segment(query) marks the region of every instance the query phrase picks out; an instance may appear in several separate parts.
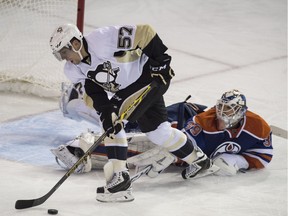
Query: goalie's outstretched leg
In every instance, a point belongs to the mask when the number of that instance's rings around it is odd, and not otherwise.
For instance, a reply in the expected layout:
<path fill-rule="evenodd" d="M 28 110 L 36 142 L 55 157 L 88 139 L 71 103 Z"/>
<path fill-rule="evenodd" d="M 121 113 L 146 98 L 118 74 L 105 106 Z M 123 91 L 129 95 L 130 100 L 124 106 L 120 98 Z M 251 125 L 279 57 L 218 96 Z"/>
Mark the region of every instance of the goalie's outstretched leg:
<path fill-rule="evenodd" d="M 184 161 L 188 164 L 187 168 L 183 170 L 182 175 L 183 179 L 194 178 L 198 173 L 210 168 L 211 164 L 210 159 L 196 146 L 194 147 L 191 141 L 187 137 L 184 133 L 174 128 L 172 128 L 168 122 L 164 122 L 160 124 L 156 130 L 146 133 L 149 139 L 156 144 L 168 150 L 172 154 L 178 158 Z M 158 169 L 151 169 L 151 171 L 156 170 Z M 166 168 L 170 164 L 166 164 Z"/>

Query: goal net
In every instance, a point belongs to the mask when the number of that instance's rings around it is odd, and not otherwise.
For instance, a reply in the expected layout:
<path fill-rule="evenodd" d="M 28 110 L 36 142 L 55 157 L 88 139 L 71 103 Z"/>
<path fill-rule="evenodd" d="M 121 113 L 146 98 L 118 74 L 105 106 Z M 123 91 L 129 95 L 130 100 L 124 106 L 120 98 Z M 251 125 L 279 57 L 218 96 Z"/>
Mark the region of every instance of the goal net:
<path fill-rule="evenodd" d="M 45 97 L 56 97 L 60 95 L 61 89 L 61 82 L 67 82 L 63 72 L 64 62 L 60 62 L 55 59 L 49 46 L 49 39 L 54 29 L 59 25 L 65 23 L 72 23 L 76 24 L 77 14 L 77 0 L 0 0 L 0 63 L 0 91 L 9 91 L 25 93 Z"/>

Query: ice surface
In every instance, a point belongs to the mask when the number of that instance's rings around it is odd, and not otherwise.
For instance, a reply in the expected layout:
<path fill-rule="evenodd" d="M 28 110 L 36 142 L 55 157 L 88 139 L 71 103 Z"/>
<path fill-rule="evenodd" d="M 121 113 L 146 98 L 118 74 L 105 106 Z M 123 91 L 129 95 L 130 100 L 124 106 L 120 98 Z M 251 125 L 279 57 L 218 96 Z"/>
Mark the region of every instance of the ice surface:
<path fill-rule="evenodd" d="M 62 117 L 59 111 L 50 111 L 57 109 L 57 101 L 21 95 L 1 93 L 0 123 L 0 158 L 1 166 L 0 189 L 0 214 L 4 216 L 21 215 L 33 216 L 46 215 L 49 208 L 59 209 L 59 216 L 89 216 L 93 215 L 120 216 L 192 215 L 203 216 L 287 216 L 287 140 L 273 136 L 274 154 L 273 160 L 266 169 L 242 173 L 234 177 L 221 177 L 211 176 L 191 181 L 185 181 L 180 177 L 178 168 L 170 168 L 154 180 L 144 176 L 133 185 L 135 201 L 128 203 L 100 203 L 95 200 L 95 188 L 104 184 L 103 172 L 97 171 L 82 175 L 72 175 L 62 185 L 45 203 L 37 207 L 24 210 L 14 210 L 15 200 L 38 198 L 47 193 L 66 172 L 57 167 L 49 149 L 77 135 L 91 125 L 84 123 L 78 124 Z M 268 123 L 287 129 L 287 2 L 283 0 L 263 0 L 259 1 L 243 0 L 198 0 L 166 1 L 156 0 L 136 1 L 128 0 L 122 1 L 110 0 L 104 1 L 86 0 L 85 23 L 84 32 L 88 33 L 94 28 L 107 25 L 149 23 L 155 29 L 168 47 L 173 58 L 172 63 L 176 75 L 169 90 L 165 95 L 167 105 L 185 99 L 188 94 L 192 94 L 192 101 L 212 106 L 223 92 L 232 88 L 238 88 L 246 95 L 249 109 L 261 115 Z"/>

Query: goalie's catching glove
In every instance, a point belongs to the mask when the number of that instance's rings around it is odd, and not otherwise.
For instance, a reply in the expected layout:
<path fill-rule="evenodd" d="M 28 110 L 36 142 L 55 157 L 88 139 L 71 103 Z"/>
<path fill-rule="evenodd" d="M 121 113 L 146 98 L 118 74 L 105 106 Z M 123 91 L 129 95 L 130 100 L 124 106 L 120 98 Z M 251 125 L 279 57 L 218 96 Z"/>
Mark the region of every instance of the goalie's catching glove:
<path fill-rule="evenodd" d="M 100 117 L 102 124 L 103 128 L 107 134 L 107 136 L 113 139 L 115 134 L 119 133 L 123 127 L 123 122 L 120 120 L 118 120 L 118 117 L 114 110 L 115 110 L 112 105 L 108 105 L 106 106 L 102 106 L 101 109 L 100 113 Z"/>
<path fill-rule="evenodd" d="M 171 56 L 170 56 L 166 54 L 161 55 L 163 56 L 157 57 L 154 61 L 153 59 L 149 59 L 150 65 L 151 75 L 158 83 L 166 85 L 172 78 L 175 75 L 173 70 L 171 69 L 170 64 L 171 60 Z"/>

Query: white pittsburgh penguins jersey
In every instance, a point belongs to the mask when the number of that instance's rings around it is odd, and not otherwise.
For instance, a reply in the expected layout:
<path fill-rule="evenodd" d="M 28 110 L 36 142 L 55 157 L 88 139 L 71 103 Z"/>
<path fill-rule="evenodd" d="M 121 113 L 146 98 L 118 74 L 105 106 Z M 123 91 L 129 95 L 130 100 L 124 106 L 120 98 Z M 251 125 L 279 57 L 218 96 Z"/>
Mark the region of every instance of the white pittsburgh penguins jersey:
<path fill-rule="evenodd" d="M 75 83 L 81 82 L 83 84 L 87 78 L 91 79 L 105 90 L 114 93 L 125 88 L 136 81 L 142 75 L 142 69 L 148 58 L 138 47 L 143 48 L 146 44 L 156 34 L 149 26 L 143 25 L 136 26 L 131 25 L 127 26 L 114 26 L 99 28 L 84 37 L 88 45 L 88 51 L 90 55 L 90 64 L 81 62 L 80 64 L 76 65 L 68 61 L 65 63 L 64 72 L 68 79 Z M 140 38 L 148 34 L 151 38 Z"/>

